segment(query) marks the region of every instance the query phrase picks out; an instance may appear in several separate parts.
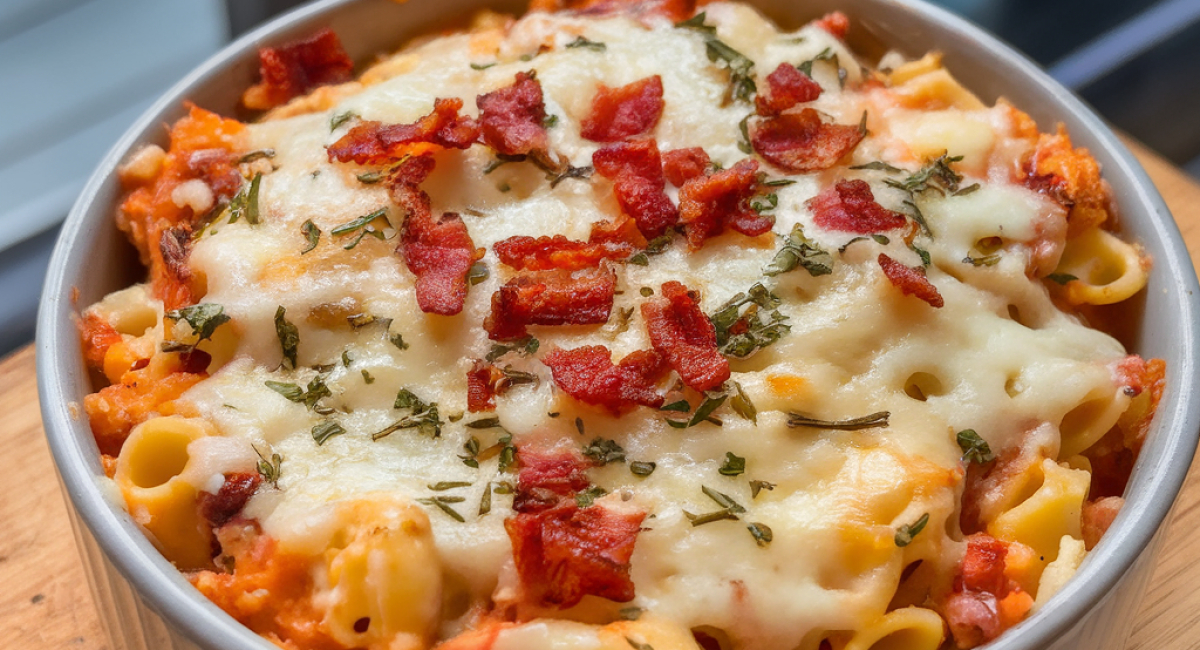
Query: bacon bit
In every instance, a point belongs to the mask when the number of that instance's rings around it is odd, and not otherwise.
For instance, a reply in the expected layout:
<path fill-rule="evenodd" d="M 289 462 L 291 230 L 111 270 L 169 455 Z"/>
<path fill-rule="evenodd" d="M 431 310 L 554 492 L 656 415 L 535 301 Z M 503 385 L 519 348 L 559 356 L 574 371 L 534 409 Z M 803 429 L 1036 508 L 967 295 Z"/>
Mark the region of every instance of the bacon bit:
<path fill-rule="evenodd" d="M 418 186 L 434 168 L 435 162 L 430 154 L 408 158 L 392 172 L 387 180 L 390 198 L 407 212 L 397 252 L 401 253 L 409 270 L 417 277 L 415 288 L 418 304 L 423 312 L 444 315 L 453 315 L 462 311 L 467 293 L 467 275 L 471 266 L 483 256 L 484 249 L 475 247 L 464 222 L 457 213 L 445 213 L 435 222 L 432 216 L 429 196 Z"/>
<path fill-rule="evenodd" d="M 699 391 L 714 390 L 730 377 L 729 362 L 718 351 L 714 327 L 685 286 L 677 281 L 669 281 L 661 286 L 661 297 L 642 303 L 641 310 L 653 347 L 680 376 L 685 385 Z"/>
<path fill-rule="evenodd" d="M 217 527 L 222 526 L 240 512 L 262 482 L 262 476 L 257 473 L 239 473 L 225 473 L 225 480 L 217 494 L 212 494 L 208 492 L 201 492 L 198 499 L 198 505 L 202 517 L 212 525 Z"/>
<path fill-rule="evenodd" d="M 614 192 L 623 211 L 634 219 L 641 233 L 649 240 L 661 235 L 678 221 L 678 211 L 666 194 L 662 163 L 656 142 L 651 138 L 639 141 L 609 144 L 595 151 L 592 158 L 596 173 L 614 182 Z"/>
<path fill-rule="evenodd" d="M 591 112 L 581 121 L 581 134 L 583 138 L 596 142 L 615 142 L 651 131 L 659 121 L 663 108 L 663 88 L 660 75 L 654 75 L 617 88 L 610 88 L 601 84 L 593 98 Z"/>
<path fill-rule="evenodd" d="M 477 97 L 476 102 L 480 111 L 479 122 L 483 141 L 498 153 L 509 156 L 530 155 L 548 165 L 553 166 L 549 156 L 548 134 L 544 125 L 546 114 L 542 89 L 533 72 L 517 72 L 513 84 Z"/>
<path fill-rule="evenodd" d="M 622 214 L 610 221 L 593 222 L 588 240 L 590 244 L 602 244 L 612 246 L 630 246 L 635 250 L 645 249 L 648 245 L 646 238 L 640 232 L 635 221 L 627 215 Z"/>
<path fill-rule="evenodd" d="M 799 103 L 814 101 L 820 96 L 822 89 L 814 80 L 794 66 L 786 62 L 781 64 L 766 77 L 767 83 L 764 88 L 760 88 L 755 100 L 757 114 L 761 116 L 776 116 Z"/>
<path fill-rule="evenodd" d="M 596 267 L 605 259 L 623 259 L 636 252 L 633 245 L 623 242 L 577 242 L 560 235 L 549 237 L 514 236 L 496 243 L 492 248 L 502 263 L 519 270 L 539 271 L 555 269 L 570 271 Z"/>
<path fill-rule="evenodd" d="M 527 336 L 526 325 L 601 324 L 607 322 L 611 312 L 615 293 L 616 277 L 612 269 L 608 267 L 575 272 L 551 271 L 516 277 L 506 283 L 492 297 L 491 312 L 483 324 L 492 340 L 512 340 Z"/>
<path fill-rule="evenodd" d="M 654 351 L 636 351 L 626 356 L 615 366 L 611 359 L 612 353 L 605 346 L 585 346 L 569 350 L 555 349 L 544 357 L 543 361 L 551 370 L 556 385 L 566 393 L 583 402 L 604 407 L 616 415 L 638 404 L 655 408 L 662 405 L 665 398 L 655 390 L 655 385 L 665 370 L 662 358 Z"/>
<path fill-rule="evenodd" d="M 826 31 L 840 40 L 844 40 L 850 28 L 850 22 L 847 16 L 843 13 L 839 11 L 834 11 L 812 22 L 813 25 Z"/>
<path fill-rule="evenodd" d="M 471 369 L 467 374 L 467 392 L 468 412 L 490 411 L 495 409 L 496 384 L 503 378 L 502 372 L 492 364 L 476 358 Z"/>
<path fill-rule="evenodd" d="M 1035 148 L 1023 162 L 1022 167 L 1024 178 L 1020 180 L 1030 189 L 1050 196 L 1068 209 L 1068 239 L 1091 227 L 1100 225 L 1107 219 L 1110 200 L 1110 188 L 1101 177 L 1099 164 L 1086 148 L 1074 148 L 1070 138 L 1061 123 L 1056 134 L 1040 134 Z"/>
<path fill-rule="evenodd" d="M 662 154 L 663 167 L 666 178 L 676 187 L 682 187 L 686 181 L 702 176 L 711 164 L 711 160 L 707 153 L 700 147 L 694 147 L 667 151 Z"/>
<path fill-rule="evenodd" d="M 444 213 L 436 223 L 427 212 L 423 214 L 411 213 L 405 222 L 399 250 L 404 257 L 407 267 L 417 278 L 415 288 L 418 305 L 423 312 L 444 315 L 455 315 L 463 309 L 467 292 L 467 276 L 471 266 L 483 256 L 485 250 L 476 248 L 461 217 L 455 213 Z"/>
<path fill-rule="evenodd" d="M 225 198 L 234 196 L 241 188 L 243 179 L 238 169 L 235 156 L 228 150 L 223 148 L 207 148 L 193 151 L 188 154 L 184 163 L 191 178 L 202 180 L 213 192 L 215 196 Z"/>
<path fill-rule="evenodd" d="M 645 513 L 616 513 L 600 504 L 581 509 L 573 500 L 565 500 L 554 508 L 534 513 L 518 513 L 504 522 L 512 544 L 514 557 L 525 600 L 537 605 L 567 608 L 578 604 L 586 594 L 620 602 L 628 602 L 635 597 L 634 585 L 629 575 L 630 561 Z"/>
<path fill-rule="evenodd" d="M 351 80 L 353 75 L 353 64 L 336 34 L 327 27 L 308 38 L 291 42 L 279 47 L 259 48 L 261 82 L 246 91 L 243 96 L 243 105 L 253 110 L 265 110 L 282 105 L 294 98 L 307 94 L 319 86 L 346 82 Z"/>
<path fill-rule="evenodd" d="M 520 445 L 517 454 L 519 469 L 514 493 L 513 510 L 519 513 L 532 513 L 550 509 L 565 499 L 572 499 L 575 494 L 586 489 L 590 483 L 585 471 L 591 464 L 579 454 L 564 450 L 551 450 L 530 445 Z"/>
<path fill-rule="evenodd" d="M 478 123 L 472 117 L 459 115 L 463 102 L 460 98 L 440 99 L 435 100 L 433 112 L 410 124 L 396 124 L 386 125 L 377 121 L 368 121 L 357 124 L 338 140 L 326 148 L 329 161 L 352 162 L 360 164 L 384 165 L 398 161 L 413 153 L 426 153 L 428 148 L 414 145 L 431 144 L 442 148 L 467 149 L 478 140 L 481 131 Z"/>
<path fill-rule="evenodd" d="M 163 300 L 165 310 L 170 311 L 194 304 L 196 299 L 190 285 L 192 278 L 192 272 L 187 262 L 191 247 L 191 228 L 186 226 L 167 228 L 161 234 L 156 258 L 152 253 L 152 260 L 159 263 L 151 265 L 156 269 L 151 278 L 152 293 Z"/>
<path fill-rule="evenodd" d="M 862 180 L 840 180 L 832 187 L 827 188 L 807 202 L 805 206 L 814 212 L 814 221 L 818 226 L 830 230 L 860 234 L 872 234 L 904 227 L 909 222 L 903 214 L 884 208 L 876 202 L 868 183 Z"/>
<path fill-rule="evenodd" d="M 878 257 L 878 262 L 888 280 L 904 294 L 916 297 L 924 301 L 933 307 L 940 308 L 944 306 L 944 300 L 935 286 L 929 281 L 923 268 L 915 268 L 909 267 L 891 258 L 881 252 Z"/>
<path fill-rule="evenodd" d="M 1092 550 L 1110 527 L 1124 504 L 1124 498 L 1117 496 L 1109 496 L 1084 503 L 1082 508 L 1081 523 L 1082 534 L 1085 546 L 1088 551 Z"/>
<path fill-rule="evenodd" d="M 551 13 L 569 11 L 582 15 L 595 16 L 618 15 L 628 16 L 648 25 L 652 17 L 664 17 L 674 23 L 680 22 L 692 16 L 695 10 L 695 0 L 530 0 L 529 11 L 539 11 Z"/>
<path fill-rule="evenodd" d="M 758 163 L 750 158 L 740 161 L 731 168 L 686 181 L 680 190 L 680 217 L 685 226 L 689 248 L 694 251 L 700 249 L 708 238 L 718 235 L 727 227 L 750 236 L 757 236 L 769 231 L 773 225 L 773 219 L 759 214 L 750 207 L 750 199 L 756 192 L 758 181 Z"/>
<path fill-rule="evenodd" d="M 984 591 L 999 596 L 1006 594 L 1008 589 L 1008 579 L 1004 574 L 1007 545 L 986 534 L 978 534 L 968 537 L 968 547 L 960 569 L 961 590 Z"/>
<path fill-rule="evenodd" d="M 1034 602 L 1014 581 L 1005 576 L 1005 560 L 1008 553 L 1008 544 L 983 533 L 978 533 L 967 537 L 967 549 L 954 581 L 953 592 L 947 596 L 942 609 L 958 648 L 971 648 L 991 640 L 1024 618 Z"/>
<path fill-rule="evenodd" d="M 105 356 L 110 346 L 122 341 L 122 335 L 104 319 L 97 314 L 89 312 L 84 314 L 78 325 L 82 340 L 85 360 L 92 369 L 99 370 L 103 369 Z"/>
<path fill-rule="evenodd" d="M 822 123 L 818 112 L 811 108 L 805 108 L 798 113 L 786 113 L 775 117 L 752 120 L 749 125 L 750 142 L 754 150 L 768 161 L 790 172 L 803 173 L 819 171 L 831 168 L 854 149 L 865 135 L 857 126 Z"/>

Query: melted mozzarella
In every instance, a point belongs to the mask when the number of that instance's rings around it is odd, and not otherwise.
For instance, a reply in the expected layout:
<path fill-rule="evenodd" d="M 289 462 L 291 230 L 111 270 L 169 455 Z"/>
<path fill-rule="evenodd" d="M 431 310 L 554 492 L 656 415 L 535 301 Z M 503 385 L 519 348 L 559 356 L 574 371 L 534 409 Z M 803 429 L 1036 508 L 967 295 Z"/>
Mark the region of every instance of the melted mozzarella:
<path fill-rule="evenodd" d="M 638 605 L 687 626 L 712 625 L 752 647 L 794 648 L 809 631 L 856 629 L 884 612 L 905 565 L 919 558 L 947 564 L 962 553 L 943 522 L 955 515 L 961 468 L 954 431 L 973 427 L 998 450 L 1016 445 L 1034 421 L 1055 423 L 1097 385 L 1110 381 L 1104 364 L 1124 354 L 1119 344 L 1056 310 L 1041 285 L 1026 278 L 1023 248 L 1057 209 L 1023 189 L 992 181 L 971 195 L 921 198 L 932 231 L 930 278 L 947 303 L 937 310 L 891 287 L 875 261 L 881 251 L 914 267 L 920 260 L 900 239 L 848 243 L 853 236 L 818 228 L 805 202 L 833 180 L 814 173 L 778 190 L 775 233 L 783 237 L 797 224 L 835 258 L 833 274 L 813 278 L 802 270 L 764 278 L 778 241 L 727 233 L 690 254 L 679 240 L 646 266 L 618 265 L 619 290 L 613 314 L 632 309 L 626 326 L 531 327 L 542 348 L 607 345 L 617 358 L 650 345 L 639 311 L 640 289 L 676 279 L 701 292 L 706 312 L 759 281 L 777 293 L 791 333 L 747 360 L 733 360 L 734 376 L 758 408 L 757 424 L 722 409 L 722 424 L 670 429 L 659 412 L 641 407 L 618 419 L 556 391 L 547 369 L 532 357 L 512 362 L 542 378 L 536 386 L 518 386 L 497 399 L 496 415 L 518 445 L 540 439 L 577 447 L 596 436 L 617 440 L 629 459 L 658 463 L 652 476 L 636 477 L 621 463 L 591 471 L 592 481 L 649 514 L 631 563 Z M 241 438 L 283 456 L 280 490 L 257 495 L 248 509 L 283 546 L 317 554 L 332 535 L 333 502 L 381 490 L 422 499 L 436 481 L 462 481 L 461 523 L 428 507 L 445 570 L 478 602 L 513 588 L 511 547 L 503 526 L 511 497 L 493 494 L 490 514 L 477 515 L 485 489 L 512 476 L 498 474 L 495 458 L 469 468 L 459 457 L 473 435 L 487 448 L 502 432 L 466 428 L 473 414 L 446 423 L 436 440 L 408 428 L 371 440 L 405 413 L 392 408 L 400 387 L 438 405 L 443 418 L 466 411 L 466 370 L 492 346 L 482 328 L 493 292 L 513 274 L 489 252 L 493 243 L 513 235 L 586 237 L 591 223 L 617 216 L 610 182 L 567 180 L 552 189 L 533 165 L 512 162 L 484 174 L 493 157 L 487 148 L 442 152 L 427 184 L 436 212 L 460 212 L 477 246 L 488 247 L 489 279 L 471 288 L 462 314 L 448 318 L 421 313 L 411 277 L 390 241 L 365 238 L 351 251 L 330 230 L 381 207 L 395 228 L 403 217 L 380 186 L 359 183 L 349 165 L 330 164 L 324 150 L 350 127 L 329 128 L 331 116 L 349 111 L 371 121 L 411 122 L 429 112 L 436 97 L 463 97 L 465 113 L 475 114 L 474 96 L 510 84 L 516 72 L 535 69 L 557 125 L 550 130 L 552 147 L 581 167 L 598 146 L 578 136 L 597 85 L 619 86 L 656 73 L 664 79 L 665 111 L 653 134 L 662 150 L 700 146 L 726 167 L 740 159 L 738 123 L 750 108 L 723 101 L 728 75 L 710 62 L 698 34 L 662 23 L 646 28 L 626 18 L 602 19 L 536 14 L 517 21 L 498 48 L 496 65 L 480 71 L 467 34 L 437 38 L 405 52 L 402 73 L 364 89 L 328 112 L 249 126 L 252 148 L 274 148 L 276 169 L 261 180 L 261 225 L 219 225 L 196 245 L 190 264 L 208 283 L 204 301 L 224 305 L 239 336 L 238 357 L 185 396 L 227 436 Z M 717 2 L 705 8 L 720 37 L 755 61 L 760 79 L 782 62 L 799 63 L 831 48 L 854 86 L 860 68 L 841 43 L 817 27 L 783 34 L 750 8 Z M 872 116 L 872 135 L 853 153 L 855 165 L 885 158 L 913 170 L 912 151 L 925 151 L 948 137 L 944 127 L 908 110 Z M 326 418 L 266 387 L 268 379 L 306 385 L 317 373 L 320 365 L 333 396 L 323 401 L 347 432 L 317 446 L 310 430 Z M 871 101 L 855 92 L 840 90 L 835 66 L 818 61 L 813 74 L 826 91 L 814 106 L 839 123 L 856 124 Z M 889 410 L 889 427 L 846 432 L 786 426 L 789 410 L 832 421 Z M 743 521 L 720 521 L 693 528 L 685 515 L 717 508 L 701 491 L 704 486 L 726 493 L 748 509 Z M 998 134 L 988 111 L 961 117 L 951 135 L 968 132 L 970 154 L 983 161 Z M 393 320 L 356 329 L 323 323 L 309 314 L 350 297 L 360 312 Z M 299 330 L 299 371 L 283 371 L 274 321 L 279 306 Z M 1016 245 L 999 265 L 976 268 L 961 262 L 987 236 Z M 875 171 L 842 172 L 869 181 L 880 203 L 895 210 L 905 197 Z M 907 548 L 894 545 L 895 530 L 928 512 L 933 523 Z M 728 478 L 718 472 L 727 451 L 746 458 L 746 475 Z M 320 246 L 305 255 L 301 225 L 310 220 L 322 231 Z M 748 521 L 770 526 L 774 541 L 761 549 L 746 529 Z M 921 372 L 937 385 L 917 400 L 905 388 Z M 560 47 L 578 34 L 607 45 L 604 51 Z M 748 479 L 770 481 L 777 486 L 752 498 Z M 390 334 L 402 334 L 406 350 L 389 342 Z M 559 46 L 523 62 L 546 43 Z"/>

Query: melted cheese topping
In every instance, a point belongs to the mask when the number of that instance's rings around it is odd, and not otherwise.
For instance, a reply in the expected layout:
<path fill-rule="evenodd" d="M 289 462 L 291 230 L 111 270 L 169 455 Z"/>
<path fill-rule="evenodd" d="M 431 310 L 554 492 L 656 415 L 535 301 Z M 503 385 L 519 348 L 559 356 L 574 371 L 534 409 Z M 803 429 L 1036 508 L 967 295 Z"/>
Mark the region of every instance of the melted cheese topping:
<path fill-rule="evenodd" d="M 922 193 L 919 206 L 931 230 L 929 277 L 946 301 L 940 310 L 899 292 L 879 271 L 880 251 L 912 267 L 921 262 L 902 240 L 849 242 L 853 235 L 819 228 L 805 202 L 838 178 L 864 179 L 881 205 L 898 211 L 908 195 L 885 184 L 886 172 L 844 169 L 799 176 L 777 190 L 774 235 L 786 236 L 796 224 L 835 258 L 831 274 L 813 278 L 802 269 L 765 279 L 779 239 L 726 233 L 690 254 L 680 240 L 645 266 L 621 265 L 613 320 L 604 326 L 531 327 L 543 350 L 605 344 L 617 359 L 651 345 L 639 310 L 640 289 L 675 279 L 698 291 L 706 313 L 760 281 L 781 298 L 790 333 L 746 360 L 732 360 L 733 376 L 757 408 L 757 423 L 721 408 L 721 423 L 671 429 L 660 412 L 640 407 L 618 419 L 560 392 L 535 354 L 511 362 L 541 379 L 498 396 L 495 414 L 518 446 L 537 440 L 578 448 L 597 436 L 617 441 L 630 461 L 654 461 L 657 470 L 643 478 L 616 462 L 588 473 L 615 507 L 636 507 L 648 513 L 631 562 L 636 605 L 687 627 L 709 626 L 722 630 L 742 648 L 794 648 L 814 630 L 856 630 L 885 613 L 905 567 L 920 558 L 949 571 L 964 551 L 956 524 L 963 469 L 955 432 L 974 428 L 997 452 L 1018 447 L 1038 424 L 1054 425 L 1096 391 L 1113 386 L 1108 364 L 1125 354 L 1118 342 L 1056 309 L 1041 282 L 1027 277 L 1033 248 L 1064 215 L 1059 205 L 1008 180 L 1014 161 L 998 143 L 1012 137 L 1008 113 L 1000 108 L 915 110 L 857 84 L 861 69 L 841 42 L 813 25 L 784 34 L 748 7 L 718 2 L 704 8 L 721 39 L 753 60 L 760 80 L 781 62 L 798 63 L 832 50 L 849 77 L 843 91 L 834 66 L 819 60 L 811 70 L 825 92 L 811 105 L 833 122 L 856 125 L 865 111 L 870 135 L 853 151 L 852 166 L 882 160 L 910 171 L 945 150 L 965 158 L 957 168 L 981 188 L 959 197 Z M 490 277 L 470 289 L 463 313 L 449 318 L 422 313 L 394 241 L 365 238 L 350 251 L 329 230 L 382 207 L 394 226 L 404 218 L 381 185 L 361 184 L 350 165 L 329 163 L 325 149 L 350 127 L 330 129 L 331 117 L 347 112 L 387 123 L 409 123 L 430 112 L 435 97 L 466 97 L 463 113 L 476 114 L 472 97 L 509 84 L 517 71 L 536 70 L 554 125 L 550 145 L 577 166 L 588 165 L 598 144 L 581 139 L 579 125 L 599 84 L 616 87 L 655 74 L 662 76 L 665 110 L 652 134 L 661 150 L 698 146 L 727 168 L 740 159 L 738 123 L 750 109 L 741 102 L 724 103 L 728 74 L 709 61 L 702 37 L 661 20 L 648 28 L 629 19 L 534 14 L 518 20 L 499 40 L 495 66 L 472 45 L 482 36 L 458 33 L 429 40 L 400 54 L 387 66 L 395 75 L 366 87 L 329 111 L 249 125 L 249 148 L 275 150 L 259 196 L 261 225 L 217 223 L 196 243 L 189 262 L 208 287 L 202 302 L 222 304 L 238 337 L 235 359 L 184 395 L 222 433 L 282 456 L 279 490 L 260 491 L 246 509 L 287 550 L 319 554 L 338 530 L 337 502 L 381 491 L 412 500 L 430 497 L 434 481 L 461 481 L 460 522 L 425 504 L 444 571 L 475 602 L 502 601 L 516 589 L 511 546 L 503 525 L 511 497 L 494 494 L 490 514 L 477 515 L 479 501 L 499 475 L 495 458 L 470 468 L 459 458 L 472 435 L 489 447 L 502 432 L 466 428 L 478 414 L 447 422 L 436 440 L 409 429 L 371 440 L 399 417 L 392 404 L 400 387 L 437 404 L 443 417 L 466 411 L 466 370 L 493 347 L 482 327 L 494 291 L 513 274 L 490 251 L 495 242 L 516 235 L 587 238 L 589 225 L 619 213 L 609 181 L 568 179 L 552 189 L 535 166 L 514 162 L 484 173 L 494 154 L 486 147 L 441 152 L 426 184 L 435 212 L 460 212 L 476 245 L 486 248 Z M 318 446 L 310 430 L 327 418 L 270 390 L 267 380 L 306 385 L 321 369 L 332 395 L 323 401 L 346 431 Z M 788 411 L 834 421 L 888 410 L 888 427 L 852 431 L 787 427 Z M 360 312 L 393 320 L 352 330 L 309 317 L 317 308 L 349 299 Z M 691 526 L 686 514 L 714 511 L 703 485 L 729 495 L 748 510 L 742 520 Z M 273 319 L 280 306 L 299 330 L 298 370 L 285 372 Z M 963 263 L 989 237 L 1005 243 L 1001 260 L 991 267 Z M 928 513 L 930 524 L 906 547 L 895 545 L 895 531 Z M 718 473 L 728 451 L 747 459 L 744 476 Z M 769 525 L 774 541 L 761 548 L 746 528 L 749 521 Z M 318 247 L 306 254 L 302 224 L 310 220 L 323 232 Z M 604 51 L 563 47 L 580 35 L 605 45 Z M 752 497 L 749 479 L 773 482 L 775 487 Z M 403 335 L 405 350 L 389 342 L 388 333 Z M 615 322 L 633 307 L 626 326 Z"/>

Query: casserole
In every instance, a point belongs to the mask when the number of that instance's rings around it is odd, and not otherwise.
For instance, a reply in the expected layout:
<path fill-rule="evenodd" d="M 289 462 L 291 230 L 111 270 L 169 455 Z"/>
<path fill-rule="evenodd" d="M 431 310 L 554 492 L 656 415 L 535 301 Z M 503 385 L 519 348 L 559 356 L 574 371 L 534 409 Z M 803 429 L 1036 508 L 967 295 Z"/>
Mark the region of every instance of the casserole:
<path fill-rule="evenodd" d="M 1164 336 L 1148 338 L 1140 337 L 1140 332 L 1135 334 L 1130 340 L 1135 349 L 1149 356 L 1159 356 L 1168 359 L 1168 363 L 1179 368 L 1179 376 L 1172 374 L 1167 397 L 1162 404 L 1165 412 L 1160 410 L 1159 421 L 1159 427 L 1162 427 L 1164 422 L 1172 421 L 1172 417 L 1180 414 L 1182 406 L 1177 404 L 1170 399 L 1172 395 L 1180 395 L 1179 388 L 1180 377 L 1189 377 L 1192 369 L 1192 362 L 1189 356 L 1185 355 L 1181 358 L 1175 356 L 1176 350 L 1165 350 L 1155 346 L 1170 338 Z M 1181 270 L 1184 283 L 1194 283 L 1194 277 L 1189 275 L 1187 263 L 1179 264 L 1179 259 L 1174 259 L 1169 255 L 1173 251 L 1177 257 L 1179 253 L 1178 243 L 1172 248 L 1168 246 L 1161 246 L 1156 249 L 1153 237 L 1153 231 L 1143 231 L 1138 228 L 1140 222 L 1136 221 L 1128 222 L 1132 227 L 1128 228 L 1127 232 L 1137 239 L 1143 241 L 1158 264 L 1159 273 L 1164 273 L 1163 268 L 1164 260 L 1168 265 L 1168 269 L 1165 273 L 1167 278 L 1176 278 L 1174 264 Z M 1144 516 L 1156 510 L 1152 508 L 1139 507 L 1137 499 L 1139 495 L 1136 490 L 1139 481 L 1151 481 L 1156 478 L 1160 479 L 1165 475 L 1171 475 L 1170 472 L 1156 472 L 1151 476 L 1147 476 L 1144 471 L 1135 474 L 1134 483 L 1134 488 L 1129 494 L 1131 507 L 1121 516 L 1113 530 L 1114 534 L 1122 530 L 1121 525 L 1126 525 L 1138 516 Z M 1012 634 L 1001 639 L 998 644 L 1013 642 L 1010 637 L 1020 638 L 1022 630 L 1034 627 L 1034 622 L 1040 618 L 1044 620 L 1055 621 L 1055 612 L 1069 612 L 1063 616 L 1069 616 L 1070 606 L 1075 601 L 1068 601 L 1067 605 L 1062 604 L 1065 598 L 1060 598 L 1056 605 L 1048 606 L 1028 621 L 1014 630 Z M 1106 160 L 1104 156 L 1104 146 L 1112 144 L 1105 142 L 1102 136 L 1095 136 L 1095 140 L 1090 143 L 1087 136 L 1092 134 L 1079 134 L 1080 130 L 1086 128 L 1086 115 L 1080 125 L 1071 124 L 1071 120 L 1066 120 L 1075 133 L 1079 142 L 1088 146 L 1106 163 L 1106 167 L 1111 171 L 1114 165 L 1119 165 L 1121 161 L 1119 157 L 1110 158 Z M 1114 184 L 1115 193 L 1125 215 L 1129 215 L 1132 211 L 1127 206 L 1126 202 L 1130 196 L 1136 196 L 1136 183 L 1129 182 L 1123 183 L 1121 177 L 1113 178 L 1110 174 L 1110 182 Z M 87 283 L 79 281 L 78 285 L 82 293 L 82 305 L 92 302 L 107 289 L 120 285 L 101 286 L 93 282 Z M 1090 569 L 1094 569 L 1102 575 L 1105 568 L 1111 568 L 1108 563 L 1098 567 L 1101 562 L 1098 558 L 1103 557 L 1103 552 L 1107 550 L 1112 546 L 1102 546 L 1088 563 L 1084 565 L 1080 572 L 1081 577 Z M 47 294 L 51 300 L 57 300 L 59 309 L 70 309 L 69 305 L 65 306 L 62 301 L 63 292 L 55 293 L 55 281 L 61 282 L 62 278 L 56 276 L 48 285 Z M 1147 297 L 1147 309 L 1152 309 L 1159 297 L 1155 291 L 1156 283 L 1162 283 L 1163 279 L 1155 275 L 1151 281 L 1151 290 Z M 1167 444 L 1160 436 L 1152 436 L 1150 443 L 1141 462 L 1143 469 L 1148 461 L 1147 458 L 1156 445 Z M 1032 107 L 1032 103 L 1027 101 L 1021 102 L 1022 88 L 1006 89 L 1004 94 L 1015 99 L 1019 105 Z M 48 404 L 47 422 L 52 430 L 54 420 L 51 416 L 54 412 L 53 405 L 56 400 L 47 397 L 43 400 L 43 404 Z M 903 12 L 896 16 L 889 16 L 886 11 L 881 14 L 875 14 L 876 19 L 881 16 L 895 18 L 895 23 L 883 23 L 893 27 L 899 25 L 903 26 L 903 16 L 908 15 Z M 949 39 L 946 43 L 938 43 L 953 61 L 955 54 L 954 49 L 954 39 Z M 1179 320 L 1157 317 L 1151 320 L 1156 324 L 1166 322 L 1181 322 L 1186 326 L 1190 327 L 1190 319 L 1185 317 Z M 92 204 L 94 213 L 103 213 L 111 203 L 106 201 L 100 201 Z M 986 98 L 990 100 L 989 93 L 994 93 L 998 88 L 988 88 L 985 83 L 985 88 L 975 88 Z M 111 173 L 107 180 L 109 184 L 107 198 L 111 200 L 115 195 Z M 1191 341 L 1190 336 L 1184 336 L 1181 341 L 1185 352 L 1190 349 Z M 1077 587 L 1084 580 L 1078 579 L 1068 585 L 1063 594 L 1070 593 L 1072 586 Z M 1194 445 L 1194 441 L 1177 443 L 1183 445 L 1185 452 L 1190 451 L 1189 444 Z M 192 95 L 197 100 L 203 102 L 204 93 L 200 92 Z M 1168 503 L 1158 502 L 1159 510 L 1164 511 Z M 135 582 L 146 577 L 136 574 L 132 576 Z M 855 7 L 843 7 L 854 15 Z M 168 110 L 158 115 L 163 118 L 170 114 Z M 1138 534 L 1144 534 L 1145 530 L 1130 534 L 1136 538 Z M 1035 116 L 1045 121 L 1045 117 L 1035 112 Z M 330 21 L 337 30 L 337 19 Z M 1179 301 L 1176 307 L 1184 305 L 1185 301 Z M 166 603 L 160 603 L 166 608 L 169 603 L 169 597 Z M 209 104 L 209 106 L 220 110 L 219 106 Z M 869 19 L 864 20 L 860 18 L 860 22 L 869 23 Z M 1054 630 L 1054 626 L 1047 623 L 1049 629 Z M 90 276 L 88 280 L 93 281 L 96 276 Z M 1192 413 L 1188 411 L 1188 417 L 1195 417 Z M 1184 457 L 1190 457 L 1190 453 L 1183 453 Z M 99 190 L 99 180 L 94 189 Z M 80 258 L 76 253 L 71 259 Z M 1054 632 L 1042 632 L 1052 636 Z M 1039 647 L 1037 646 L 1012 646 L 1016 647 Z M 205 639 L 205 635 L 201 634 L 198 638 Z M 82 375 L 76 374 L 77 378 L 82 379 Z M 1181 381 L 1185 384 L 1189 382 L 1185 379 Z M 768 13 L 774 13 L 767 7 Z M 47 376 L 43 373 L 43 382 Z M 69 474 L 64 478 L 69 481 Z M 959 72 L 959 76 L 963 76 L 963 72 Z M 1182 285 L 1174 284 L 1176 288 Z M 1177 460 L 1177 455 L 1171 458 Z M 248 83 L 238 87 L 245 87 Z M 1060 619 L 1059 626 L 1063 624 Z M 62 317 L 61 311 L 58 317 Z M 1181 477 L 1181 471 L 1177 474 Z"/>

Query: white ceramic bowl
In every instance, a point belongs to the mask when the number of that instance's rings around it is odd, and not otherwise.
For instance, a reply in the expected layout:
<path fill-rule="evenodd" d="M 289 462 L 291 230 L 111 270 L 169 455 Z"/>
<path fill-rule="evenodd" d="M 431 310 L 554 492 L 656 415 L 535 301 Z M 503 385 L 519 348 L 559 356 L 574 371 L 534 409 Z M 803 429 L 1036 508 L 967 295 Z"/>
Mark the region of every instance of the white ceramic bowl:
<path fill-rule="evenodd" d="M 103 476 L 98 453 L 80 403 L 92 389 L 74 320 L 78 309 L 141 278 L 136 256 L 112 222 L 121 191 L 115 169 L 130 151 L 146 143 L 166 144 L 165 124 L 182 117 L 184 99 L 222 114 L 236 115 L 239 93 L 257 80 L 257 48 L 306 35 L 328 25 L 342 37 L 352 58 L 360 63 L 432 28 L 443 27 L 484 6 L 516 13 L 524 8 L 512 0 L 326 0 L 288 14 L 237 40 L 178 83 L 135 123 L 97 168 L 67 219 L 52 260 L 43 295 L 38 328 L 38 378 L 44 422 L 99 609 L 114 650 L 125 648 L 235 650 L 274 648 L 204 599 L 153 547 L 121 508 L 106 496 L 97 479 Z M 1193 456 L 1200 427 L 1200 401 L 1189 399 L 1188 388 L 1197 384 L 1197 301 L 1200 291 L 1193 266 L 1172 218 L 1143 169 L 1094 113 L 1025 58 L 977 28 L 939 8 L 913 0 L 749 0 L 782 25 L 794 27 L 837 8 L 852 18 L 851 45 L 869 58 L 891 47 L 915 57 L 929 50 L 944 51 L 946 67 L 987 103 L 1002 95 L 1032 115 L 1044 130 L 1065 122 L 1076 144 L 1091 149 L 1113 189 L 1124 233 L 1142 244 L 1155 262 L 1148 289 L 1126 304 L 1132 325 L 1122 338 L 1131 351 L 1168 361 L 1167 388 L 1127 493 L 1127 504 L 1100 545 L 1088 557 L 1074 578 L 1049 604 L 987 647 L 992 650 L 1122 649 L 1153 563 L 1162 528 Z"/>

